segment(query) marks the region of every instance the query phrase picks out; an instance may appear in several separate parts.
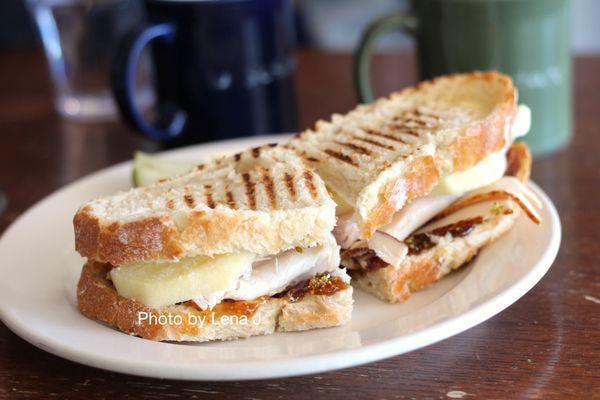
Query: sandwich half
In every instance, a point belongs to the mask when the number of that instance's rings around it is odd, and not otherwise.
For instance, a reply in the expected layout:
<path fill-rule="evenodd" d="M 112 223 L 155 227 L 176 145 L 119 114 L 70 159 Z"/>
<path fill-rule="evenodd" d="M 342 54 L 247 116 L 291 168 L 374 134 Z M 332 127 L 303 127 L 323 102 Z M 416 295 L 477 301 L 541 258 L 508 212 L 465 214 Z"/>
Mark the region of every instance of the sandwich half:
<path fill-rule="evenodd" d="M 323 179 L 338 205 L 338 219 L 334 234 L 342 249 L 341 263 L 349 269 L 357 286 L 387 301 L 396 302 L 405 300 L 412 292 L 428 285 L 471 259 L 479 249 L 499 237 L 511 227 L 521 209 L 535 222 L 541 223 L 537 210 L 541 203 L 526 186 L 531 160 L 526 144 L 518 144 L 511 148 L 515 138 L 528 133 L 531 114 L 527 106 L 517 106 L 517 90 L 509 77 L 496 72 L 474 72 L 441 77 L 392 94 L 369 105 L 362 105 L 345 115 L 334 115 L 330 121 L 319 121 L 314 128 L 297 135 L 288 145 L 312 166 Z"/>
<path fill-rule="evenodd" d="M 283 331 L 294 331 L 335 326 L 348 322 L 352 309 L 352 290 L 346 270 L 340 267 L 339 250 L 332 233 L 335 222 L 335 206 L 319 176 L 310 171 L 295 154 L 278 146 L 267 145 L 200 164 L 190 172 L 111 196 L 93 200 L 82 206 L 74 217 L 76 250 L 88 260 L 83 269 L 77 291 L 79 309 L 84 315 L 106 323 L 122 331 L 152 340 L 193 341 L 226 340 Z"/>
<path fill-rule="evenodd" d="M 531 163 L 530 153 L 526 145 L 521 142 L 511 146 L 506 156 L 507 164 L 504 176 L 491 184 L 466 193 L 444 208 L 444 198 L 425 198 L 409 203 L 401 212 L 394 216 L 393 222 L 383 227 L 369 241 L 357 241 L 341 254 L 341 263 L 348 268 L 355 286 L 376 296 L 383 300 L 394 303 L 405 301 L 414 292 L 433 284 L 442 277 L 472 260 L 483 247 L 491 243 L 510 230 L 516 220 L 524 211 L 533 222 L 540 223 L 538 212 L 541 204 L 537 196 L 524 185 L 528 180 Z"/>

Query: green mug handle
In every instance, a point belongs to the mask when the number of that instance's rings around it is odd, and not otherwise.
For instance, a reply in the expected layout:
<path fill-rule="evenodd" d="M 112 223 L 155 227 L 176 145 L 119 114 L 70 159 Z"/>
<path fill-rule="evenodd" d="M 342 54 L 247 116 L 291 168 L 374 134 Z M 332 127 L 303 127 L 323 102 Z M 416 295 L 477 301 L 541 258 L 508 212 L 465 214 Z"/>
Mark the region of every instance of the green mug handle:
<path fill-rule="evenodd" d="M 393 13 L 380 18 L 371 23 L 365 32 L 362 37 L 354 58 L 354 75 L 357 92 L 361 103 L 369 103 L 374 100 L 370 77 L 371 56 L 373 45 L 380 35 L 394 29 L 400 29 L 413 36 L 416 32 L 418 22 L 416 17 L 409 14 Z"/>

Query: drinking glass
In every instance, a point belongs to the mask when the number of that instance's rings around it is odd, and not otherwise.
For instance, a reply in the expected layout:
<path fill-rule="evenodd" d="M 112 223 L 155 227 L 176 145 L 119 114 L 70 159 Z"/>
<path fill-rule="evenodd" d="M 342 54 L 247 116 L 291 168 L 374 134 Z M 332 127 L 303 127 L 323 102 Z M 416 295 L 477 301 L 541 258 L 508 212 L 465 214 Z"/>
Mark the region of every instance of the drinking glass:
<path fill-rule="evenodd" d="M 95 121 L 116 119 L 118 115 L 117 108 L 110 89 L 110 69 L 118 40 L 123 34 L 138 24 L 143 17 L 143 9 L 137 0 L 27 0 L 28 7 L 37 24 L 46 55 L 55 91 L 55 105 L 58 113 L 67 118 L 83 121 Z M 151 65 L 147 59 L 143 57 L 138 67 L 136 94 L 139 106 L 144 109 L 153 103 L 154 95 L 150 85 L 151 75 Z"/>

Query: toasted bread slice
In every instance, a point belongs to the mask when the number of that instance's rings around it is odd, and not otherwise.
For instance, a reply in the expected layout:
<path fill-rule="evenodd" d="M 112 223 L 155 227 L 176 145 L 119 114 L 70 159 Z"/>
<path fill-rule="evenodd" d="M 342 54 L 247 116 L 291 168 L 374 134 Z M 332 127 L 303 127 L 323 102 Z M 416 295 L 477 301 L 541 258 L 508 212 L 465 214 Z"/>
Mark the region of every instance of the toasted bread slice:
<path fill-rule="evenodd" d="M 502 214 L 488 220 L 481 224 L 477 225 L 469 235 L 464 237 L 443 238 L 434 247 L 414 255 L 407 256 L 398 269 L 379 260 L 372 252 L 363 262 L 371 267 L 366 270 L 351 271 L 353 285 L 369 293 L 373 294 L 382 300 L 393 303 L 403 302 L 408 299 L 413 292 L 420 290 L 434 283 L 447 274 L 469 262 L 478 252 L 481 248 L 497 239 L 511 228 L 518 215 L 518 211 L 510 214 Z"/>
<path fill-rule="evenodd" d="M 175 260 L 185 257 L 246 251 L 258 254 L 274 254 L 296 247 L 310 247 L 328 238 L 335 223 L 335 204 L 331 199 L 320 177 L 305 167 L 301 159 L 292 152 L 275 145 L 265 145 L 199 165 L 191 172 L 161 181 L 155 184 L 91 201 L 81 207 L 74 217 L 76 251 L 92 260 L 118 265 L 130 262 L 156 260 Z"/>
<path fill-rule="evenodd" d="M 511 228 L 521 212 L 517 203 L 511 202 L 511 207 L 474 225 L 466 236 L 456 236 L 444 235 L 430 248 L 408 255 L 397 268 L 382 261 L 371 251 L 367 249 L 355 249 L 342 251 L 342 264 L 354 269 L 351 273 L 353 285 L 387 302 L 396 303 L 406 301 L 413 292 L 420 290 L 434 283 L 452 271 L 459 268 L 469 262 L 483 247 L 499 238 Z M 508 165 L 506 175 L 517 177 L 521 182 L 528 183 L 532 159 L 528 146 L 521 141 L 512 145 L 507 152 Z"/>
<path fill-rule="evenodd" d="M 352 287 L 346 283 L 325 294 L 307 294 L 300 298 L 295 298 L 288 296 L 261 298 L 251 302 L 238 301 L 220 303 L 211 311 L 201 311 L 190 305 L 182 304 L 157 308 L 147 307 L 137 301 L 119 296 L 111 282 L 106 277 L 110 267 L 106 263 L 88 262 L 83 268 L 77 291 L 78 307 L 85 316 L 104 322 L 124 332 L 152 340 L 163 341 L 179 341 L 202 342 L 216 340 L 228 340 L 253 336 L 270 334 L 276 331 L 298 331 L 336 326 L 349 322 L 352 309 Z"/>
<path fill-rule="evenodd" d="M 465 74 L 451 75 L 423 82 L 414 87 L 408 88 L 368 105 L 362 105 L 345 115 L 333 115 L 330 121 L 318 121 L 313 129 L 301 133 L 288 144 L 292 148 L 313 166 L 333 192 L 356 210 L 357 221 L 364 237 L 370 237 L 377 228 L 389 222 L 394 212 L 402 207 L 408 200 L 426 195 L 436 184 L 442 174 L 468 169 L 490 154 L 499 150 L 505 145 L 506 137 L 517 111 L 517 91 L 510 77 L 496 72 L 474 72 Z"/>

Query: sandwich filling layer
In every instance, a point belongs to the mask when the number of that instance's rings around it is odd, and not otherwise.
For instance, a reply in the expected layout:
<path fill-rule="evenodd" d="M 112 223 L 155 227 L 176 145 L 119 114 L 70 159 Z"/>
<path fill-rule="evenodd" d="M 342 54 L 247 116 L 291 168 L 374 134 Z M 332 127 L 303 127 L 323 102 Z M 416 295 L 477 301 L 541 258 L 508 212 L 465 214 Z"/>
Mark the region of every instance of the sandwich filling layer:
<path fill-rule="evenodd" d="M 445 226 L 450 230 L 452 225 L 464 220 L 484 219 L 494 215 L 497 209 L 512 210 L 521 207 L 534 222 L 540 222 L 536 209 L 542 205 L 534 194 L 516 178 L 503 176 L 507 170 L 507 158 L 506 153 L 515 138 L 525 135 L 530 128 L 530 110 L 525 106 L 519 106 L 517 116 L 506 138 L 507 145 L 500 151 L 490 155 L 468 170 L 453 173 L 443 177 L 429 195 L 413 200 L 395 213 L 390 223 L 381 227 L 368 239 L 362 238 L 360 230 L 354 216 L 354 211 L 346 205 L 342 205 L 343 215 L 338 210 L 338 221 L 334 234 L 342 248 L 342 265 L 351 268 L 356 268 L 358 264 L 352 260 L 366 252 L 376 255 L 383 265 L 399 266 L 411 252 L 410 239 L 415 233 L 437 229 L 440 234 Z"/>
<path fill-rule="evenodd" d="M 347 283 L 349 279 L 344 270 L 339 268 L 339 248 L 331 235 L 328 241 L 317 246 L 303 249 L 299 248 L 285 251 L 276 255 L 262 256 L 249 253 L 226 254 L 213 257 L 200 256 L 183 259 L 177 262 L 145 263 L 135 263 L 114 267 L 109 275 L 119 295 L 137 300 L 148 306 L 159 307 L 190 301 L 202 310 L 211 309 L 224 300 L 249 301 L 265 296 L 273 296 L 323 273 Z"/>

